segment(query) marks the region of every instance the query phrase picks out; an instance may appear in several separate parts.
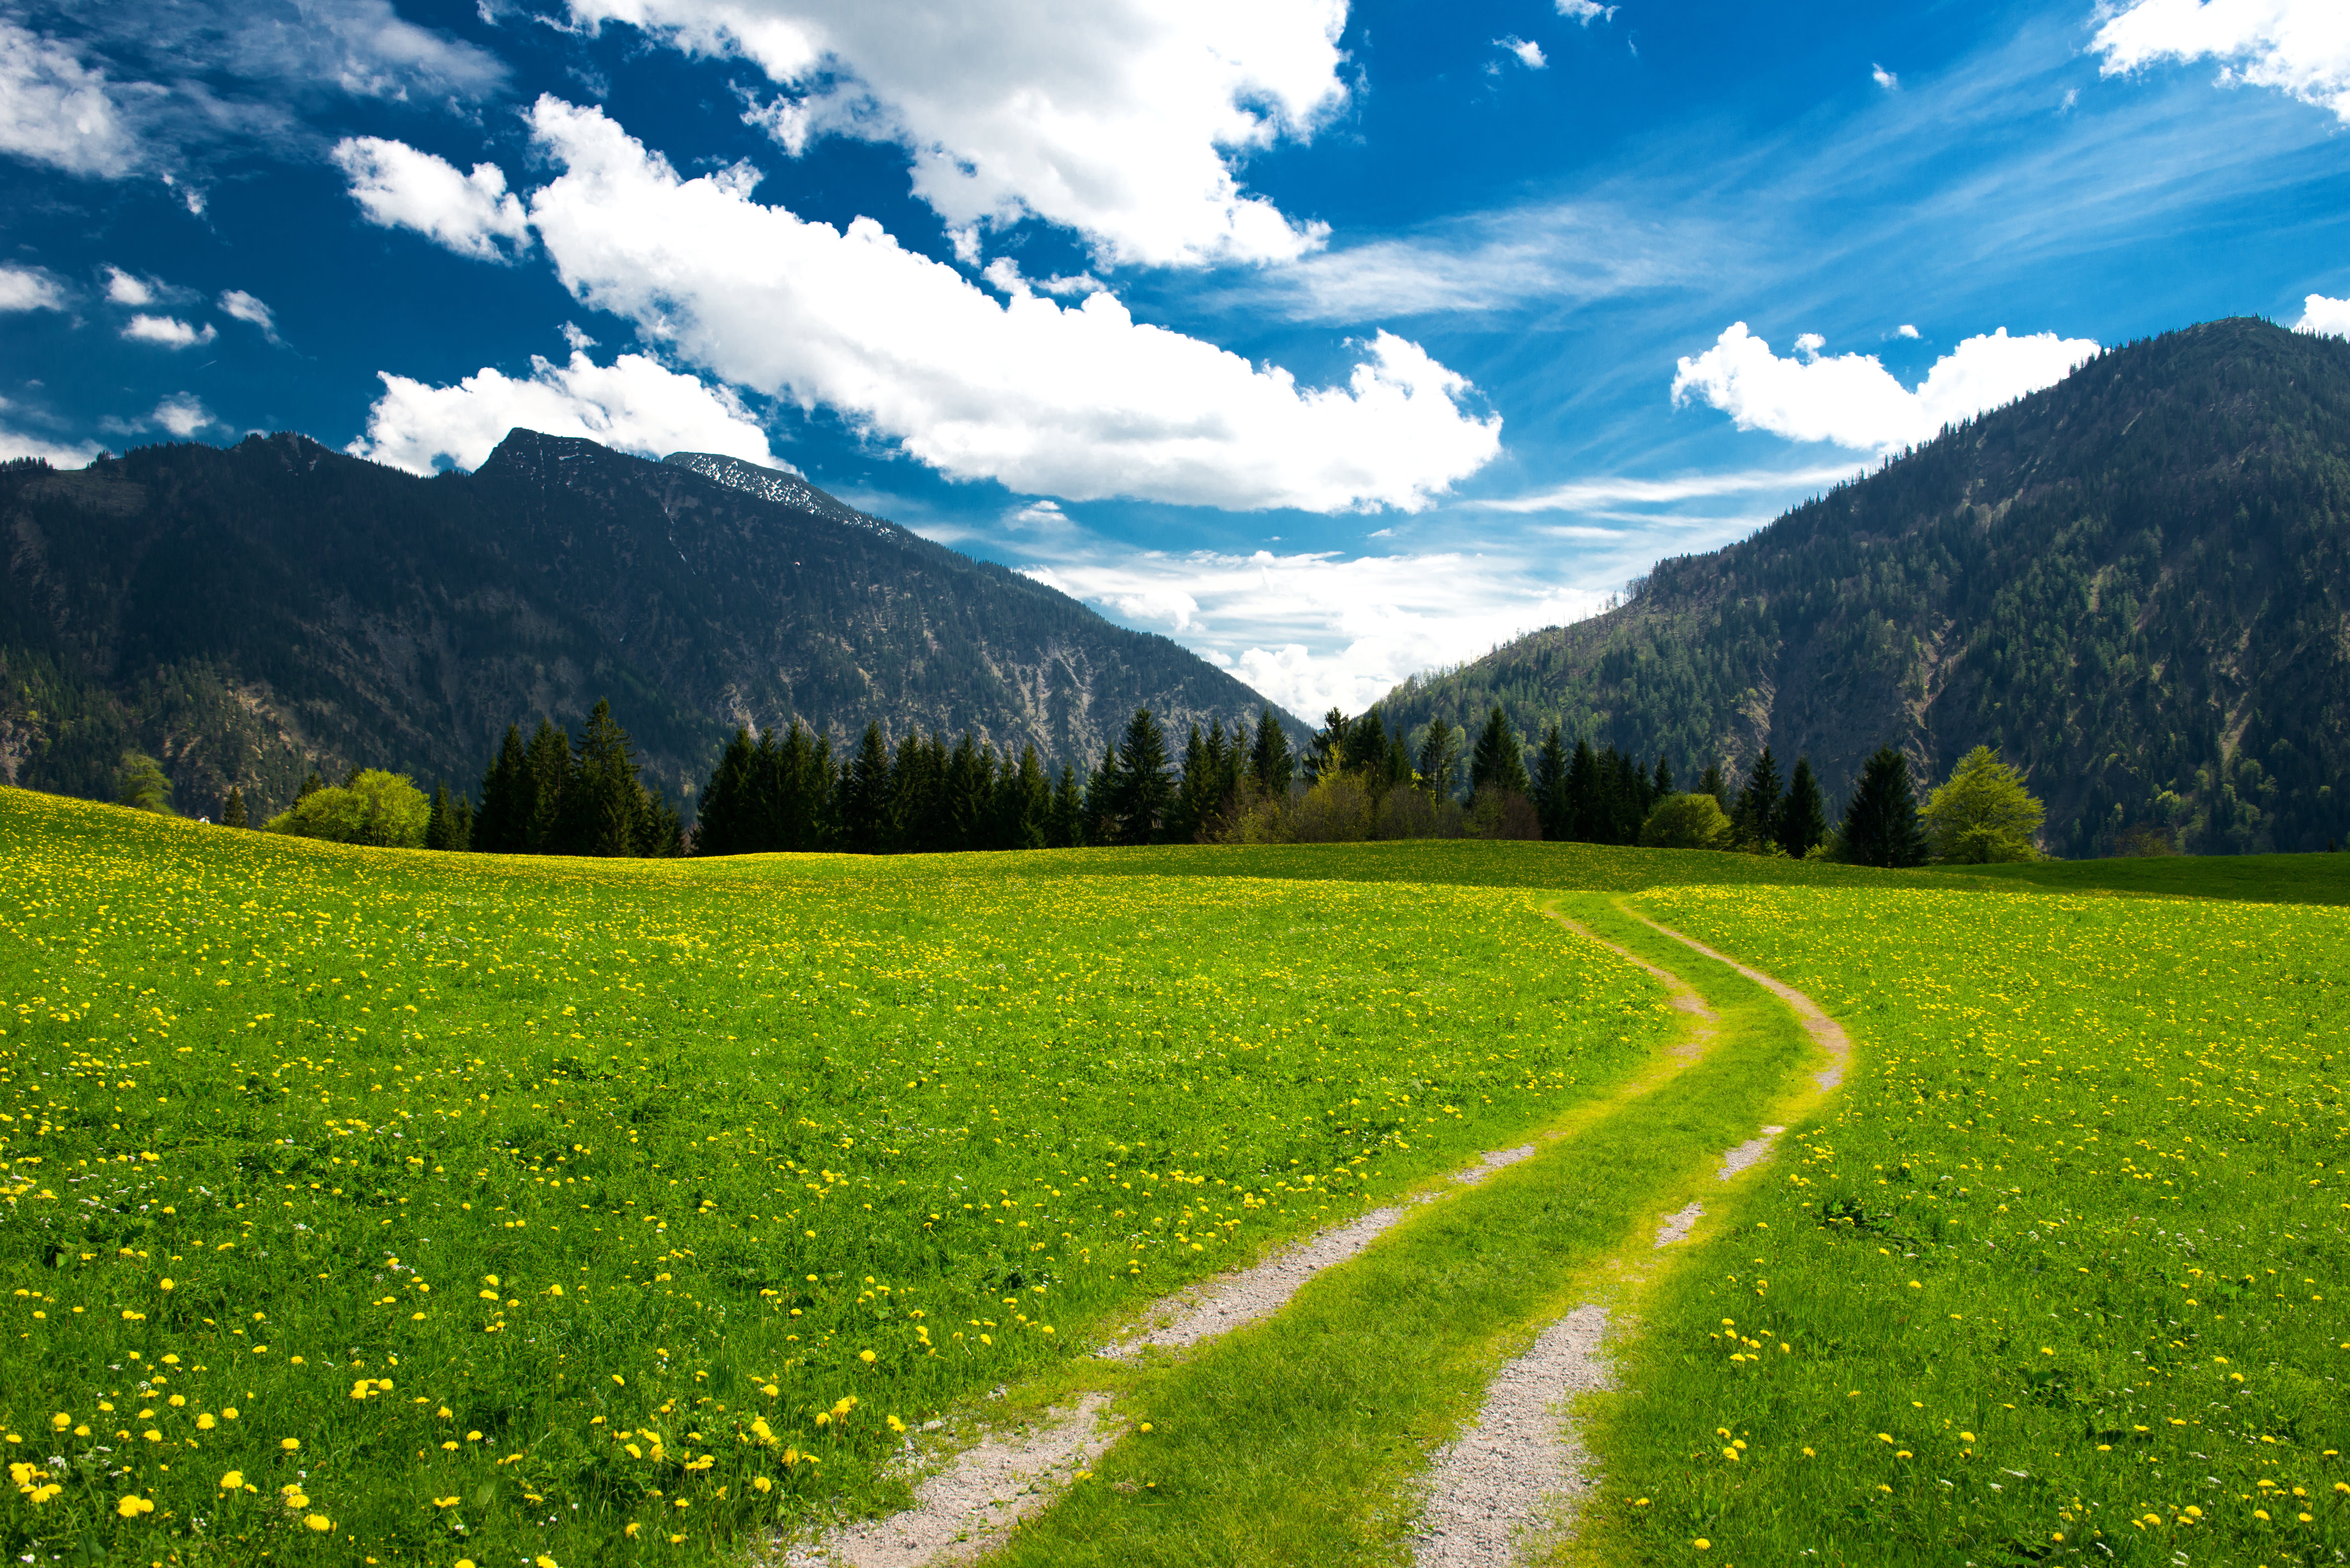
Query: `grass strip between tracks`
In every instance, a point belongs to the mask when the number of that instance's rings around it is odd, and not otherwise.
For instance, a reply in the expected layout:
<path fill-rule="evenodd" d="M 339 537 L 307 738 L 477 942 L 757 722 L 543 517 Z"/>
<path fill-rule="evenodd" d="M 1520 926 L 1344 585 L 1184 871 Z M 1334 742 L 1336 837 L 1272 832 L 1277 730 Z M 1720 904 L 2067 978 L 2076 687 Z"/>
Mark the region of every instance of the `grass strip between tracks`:
<path fill-rule="evenodd" d="M 1411 1219 L 1361 1257 L 1308 1284 L 1284 1314 L 1181 1360 L 1143 1366 L 1119 1379 L 1132 1431 L 1059 1503 L 1021 1530 L 995 1561 L 1014 1564 L 1388 1563 L 1406 1557 L 1415 1488 L 1434 1449 L 1472 1417 L 1494 1369 L 1577 1302 L 1623 1285 L 1617 1261 L 1648 1253 L 1656 1219 L 1711 1182 L 1720 1156 L 1807 1088 L 1796 1072 L 1812 1052 L 1790 1013 L 1759 987 L 1621 916 L 1603 897 L 1575 896 L 1561 907 L 1609 940 L 1688 978 L 1720 1015 L 1713 1042 L 1700 1061 L 1630 1089 L 1607 1110 L 1513 1168 Z"/>

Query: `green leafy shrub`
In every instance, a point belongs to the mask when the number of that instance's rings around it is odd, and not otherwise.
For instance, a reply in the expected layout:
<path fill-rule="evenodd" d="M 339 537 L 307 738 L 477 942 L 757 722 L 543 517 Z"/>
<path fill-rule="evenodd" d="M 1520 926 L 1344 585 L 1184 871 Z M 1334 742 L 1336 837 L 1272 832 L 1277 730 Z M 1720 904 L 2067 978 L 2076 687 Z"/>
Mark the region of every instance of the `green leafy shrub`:
<path fill-rule="evenodd" d="M 322 788 L 305 794 L 295 806 L 266 823 L 266 831 L 340 843 L 383 846 L 422 847 L 431 811 L 428 799 L 407 776 L 377 770 L 362 770 L 345 786 Z"/>

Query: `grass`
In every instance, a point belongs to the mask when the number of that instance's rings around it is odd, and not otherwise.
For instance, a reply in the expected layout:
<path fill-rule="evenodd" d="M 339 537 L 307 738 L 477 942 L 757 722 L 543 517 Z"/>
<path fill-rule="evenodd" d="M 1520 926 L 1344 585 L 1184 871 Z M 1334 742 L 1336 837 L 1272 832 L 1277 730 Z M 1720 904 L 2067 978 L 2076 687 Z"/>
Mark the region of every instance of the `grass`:
<path fill-rule="evenodd" d="M 1593 1438 L 1609 1475 L 1582 1552 L 1590 1562 L 2318 1563 L 2350 1548 L 2350 1189 L 2342 1081 L 2350 1014 L 2350 918 L 2331 908 L 2056 894 L 1995 884 L 1980 891 L 1659 889 L 1635 905 L 1809 992 L 1856 1033 L 1859 1068 L 1831 1109 L 1795 1130 L 1771 1181 L 1650 1309 L 1648 1333 L 1628 1346 L 1625 1394 L 1604 1403 Z"/>
<path fill-rule="evenodd" d="M 1682 965 L 1720 1013 L 1720 1044 L 1700 1062 L 1590 1107 L 1568 1137 L 1393 1230 L 1357 1262 L 1317 1277 L 1280 1315 L 1211 1345 L 1196 1356 L 1125 1379 L 1124 1411 L 1138 1425 L 1060 1504 L 1023 1530 L 995 1562 L 1019 1565 L 1382 1563 L 1403 1562 L 1416 1488 L 1431 1451 L 1474 1417 L 1494 1369 L 1581 1299 L 1623 1295 L 1625 1282 L 1609 1261 L 1627 1248 L 1644 1251 L 1659 1217 L 1698 1190 L 1711 1191 L 1718 1151 L 1753 1135 L 1808 1049 L 1786 1012 L 1725 968 L 1699 960 Z M 1612 939 L 1658 960 L 1670 945 L 1587 897 L 1569 903 Z"/>
<path fill-rule="evenodd" d="M 1017 858 L 682 865 L 495 860 L 307 845 L 1 792 L 0 1128 L 1 1430 L 16 1484 L 0 1501 L 6 1551 L 175 1562 L 717 1562 L 764 1526 L 900 1496 L 881 1469 L 906 1426 L 1000 1383 L 1049 1375 L 1101 1320 L 1521 1136 L 1622 1078 L 1666 1028 L 1653 983 L 1594 950 L 1565 951 L 1529 894 L 1508 888 L 1025 876 Z"/>
<path fill-rule="evenodd" d="M 1016 1405 L 1092 1381 L 1152 1424 L 1010 1548 L 1024 1562 L 1386 1562 L 1399 1558 L 1429 1452 L 1474 1411 L 1492 1369 L 1573 1299 L 1612 1289 L 1643 1323 L 1590 1438 L 1608 1479 L 1573 1555 L 1607 1563 L 2327 1563 L 2347 1547 L 2350 1353 L 2341 1083 L 2349 924 L 2331 856 L 1891 873 L 1730 856 L 1479 842 L 666 864 L 501 860 L 292 843 L 0 791 L 0 1435 L 15 1485 L 0 1497 L 0 1547 L 21 1556 L 155 1563 L 720 1563 L 769 1526 L 892 1505 L 900 1428 L 1008 1384 Z M 1073 1356 L 1106 1325 L 1170 1289 L 1551 1127 L 1577 1136 L 1416 1218 L 1270 1322 L 1184 1359 L 1104 1376 Z M 1849 1085 L 1722 1208 L 1711 1161 L 1788 1105 L 1794 1033 L 1745 983 L 1607 911 L 1614 895 L 1811 992 L 1855 1033 Z M 1579 912 L 1714 995 L 1744 1044 L 1660 1082 L 1640 1076 L 1671 1028 L 1653 983 L 1541 918 L 1561 888 Z M 1700 1188 L 1718 1226 L 1637 1292 L 1610 1262 Z"/>

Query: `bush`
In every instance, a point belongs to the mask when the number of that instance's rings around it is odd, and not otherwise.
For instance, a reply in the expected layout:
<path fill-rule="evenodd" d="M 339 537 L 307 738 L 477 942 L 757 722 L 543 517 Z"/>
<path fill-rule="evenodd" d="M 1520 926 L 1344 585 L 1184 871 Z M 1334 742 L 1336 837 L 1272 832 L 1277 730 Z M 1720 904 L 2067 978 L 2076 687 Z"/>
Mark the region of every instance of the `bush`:
<path fill-rule="evenodd" d="M 158 762 L 151 756 L 138 752 L 124 752 L 121 756 L 116 780 L 116 803 L 133 808 L 165 815 L 173 815 L 171 800 L 172 784 Z"/>
<path fill-rule="evenodd" d="M 431 811 L 429 800 L 408 777 L 378 770 L 364 770 L 341 787 L 322 788 L 304 795 L 294 807 L 267 822 L 265 831 L 343 843 L 387 846 L 423 847 Z"/>
<path fill-rule="evenodd" d="M 1717 849 L 1728 846 L 1733 828 L 1713 794 L 1700 792 L 1668 795 L 1656 804 L 1640 831 L 1639 844 L 1652 848 Z"/>
<path fill-rule="evenodd" d="M 1543 836 L 1538 812 L 1530 799 L 1516 789 L 1490 784 L 1477 789 L 1469 805 L 1462 828 L 1467 837 L 1500 840 L 1539 840 Z"/>

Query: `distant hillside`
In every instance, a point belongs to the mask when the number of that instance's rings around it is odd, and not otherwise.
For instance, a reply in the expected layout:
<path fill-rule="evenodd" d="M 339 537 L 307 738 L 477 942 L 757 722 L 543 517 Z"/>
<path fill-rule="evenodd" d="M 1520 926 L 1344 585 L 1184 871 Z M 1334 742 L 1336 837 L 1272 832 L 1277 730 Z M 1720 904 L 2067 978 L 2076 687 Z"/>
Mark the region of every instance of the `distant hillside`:
<path fill-rule="evenodd" d="M 1523 732 L 1553 723 L 1650 756 L 1661 748 L 1685 778 L 1716 759 L 1741 769 L 1769 743 L 1784 761 L 1807 753 L 1831 791 L 1846 789 L 1869 749 L 1891 741 L 1937 782 L 1975 743 L 1999 747 L 2048 801 L 2050 848 L 2069 857 L 2105 853 L 2126 829 L 2151 823 L 2199 851 L 2308 850 L 2350 836 L 2350 342 L 2231 318 L 2129 346 L 2095 358 L 2060 384 L 1969 423 L 1718 553 L 1662 562 L 1620 609 L 1522 639 L 1455 673 L 1407 682 L 1381 707 L 1416 731 L 1438 715 L 1471 726 L 1498 700 Z"/>
<path fill-rule="evenodd" d="M 1035 744 L 1050 762 L 1094 759 L 1136 707 L 1149 705 L 1172 726 L 1256 716 L 1263 699 L 1171 641 L 1120 628 L 1062 593 L 859 513 L 794 475 L 700 453 L 652 463 L 582 441 L 515 431 L 477 472 L 421 479 L 338 453 L 299 436 L 253 437 L 226 451 L 194 443 L 150 447 L 65 472 L 32 462 L 0 465 L 0 782 L 88 796 L 107 794 L 120 752 L 137 746 L 164 760 L 182 811 L 213 813 L 233 783 L 266 806 L 286 804 L 310 764 L 331 775 L 360 763 L 474 784 L 508 722 L 576 722 L 607 694 L 672 801 L 701 782 L 733 726 L 803 720 L 844 742 L 878 719 L 893 739 L 911 729 L 972 732 L 993 745 Z"/>

